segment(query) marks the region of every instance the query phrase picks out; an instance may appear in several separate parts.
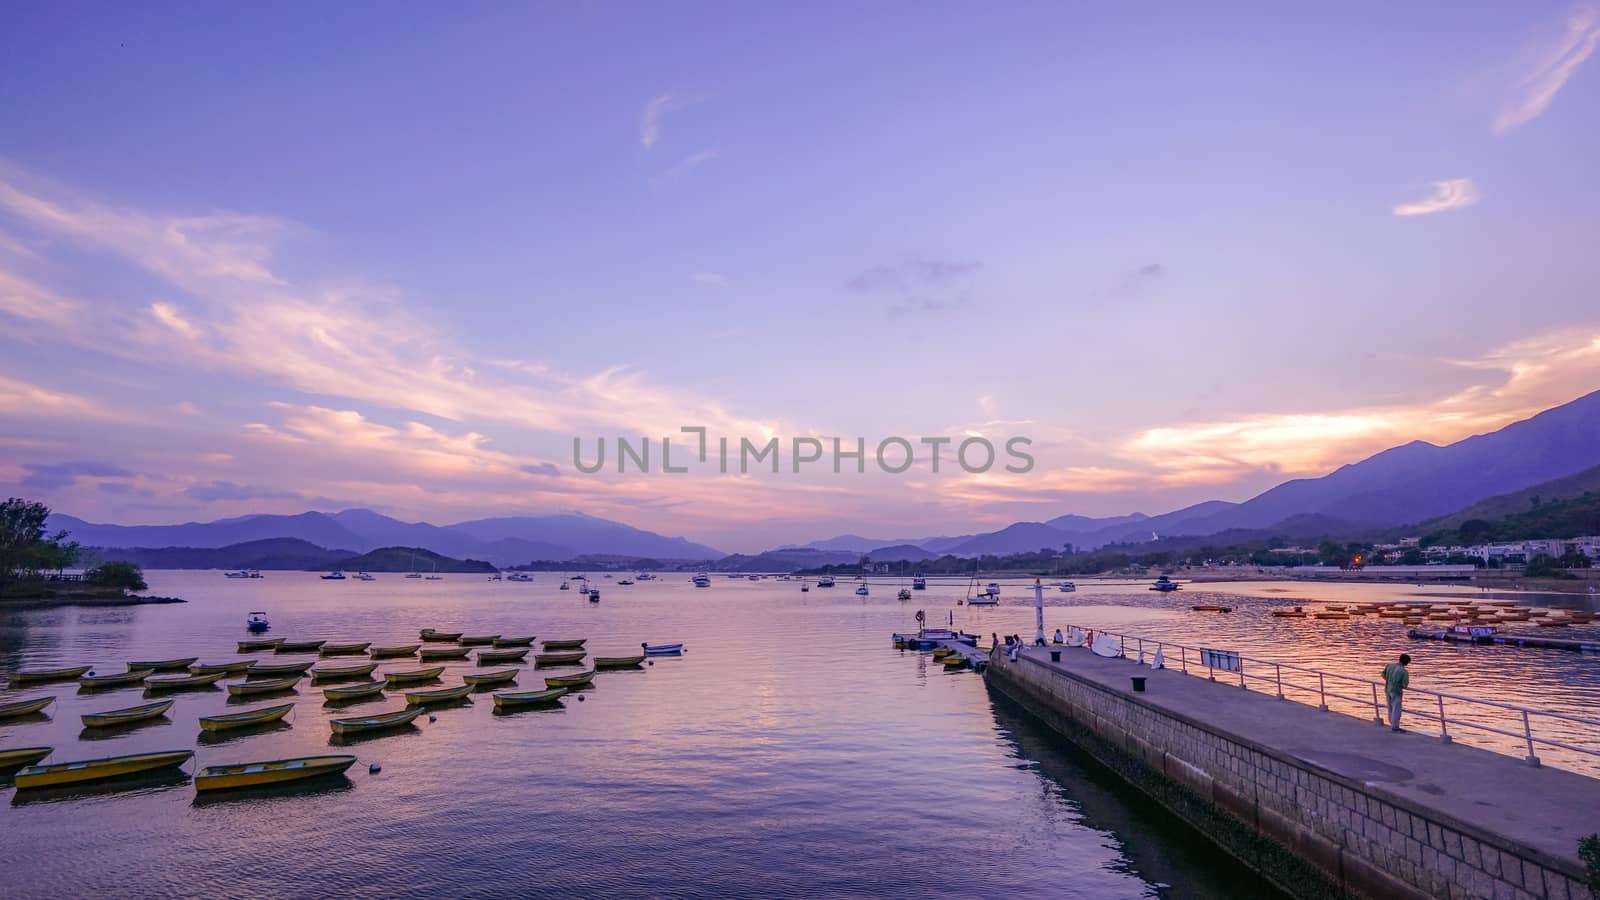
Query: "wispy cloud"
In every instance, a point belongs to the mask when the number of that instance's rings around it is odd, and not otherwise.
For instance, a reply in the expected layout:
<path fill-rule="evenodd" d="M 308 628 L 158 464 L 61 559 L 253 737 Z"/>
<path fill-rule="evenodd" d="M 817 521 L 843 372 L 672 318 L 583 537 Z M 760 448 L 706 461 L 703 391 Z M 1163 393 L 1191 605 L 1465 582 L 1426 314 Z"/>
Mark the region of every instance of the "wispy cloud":
<path fill-rule="evenodd" d="M 691 276 L 694 281 L 703 285 L 719 288 L 726 287 L 728 283 L 728 279 L 725 275 L 715 272 L 699 272 Z"/>
<path fill-rule="evenodd" d="M 1600 44 L 1600 11 L 1593 7 L 1583 7 L 1569 16 L 1558 36 L 1541 44 L 1531 53 L 1532 59 L 1525 74 L 1518 83 L 1518 95 L 1503 106 L 1493 122 L 1493 133 L 1503 134 L 1536 118 L 1545 112 L 1563 87 Z"/>
<path fill-rule="evenodd" d="M 49 491 L 73 485 L 81 478 L 131 478 L 135 473 L 114 464 L 87 461 L 46 464 L 23 464 L 26 474 L 19 483 L 25 488 L 43 491 Z"/>
<path fill-rule="evenodd" d="M 681 109 L 694 103 L 696 99 L 669 92 L 656 96 L 646 103 L 641 113 L 639 127 L 641 143 L 646 151 L 651 150 L 660 138 L 662 121 L 668 113 Z"/>
<path fill-rule="evenodd" d="M 27 382 L 0 375 L 0 413 L 15 417 L 33 416 L 44 417 L 75 417 L 112 420 L 124 418 L 124 414 L 108 409 L 92 399 L 71 393 L 46 388 Z"/>
<path fill-rule="evenodd" d="M 1479 199 L 1479 193 L 1469 178 L 1457 178 L 1433 182 L 1434 191 L 1429 195 L 1419 200 L 1395 205 L 1392 211 L 1395 216 L 1405 217 L 1426 215 L 1466 208 L 1476 204 Z"/>
<path fill-rule="evenodd" d="M 897 317 L 919 312 L 932 314 L 965 306 L 972 298 L 973 277 L 981 268 L 981 263 L 922 258 L 918 257 L 895 263 L 872 266 L 846 281 L 845 289 L 857 294 L 882 296 L 888 300 L 886 311 L 890 316 Z"/>
<path fill-rule="evenodd" d="M 653 186 L 664 186 L 678 181 L 682 179 L 695 169 L 719 157 L 721 153 L 714 149 L 705 149 L 689 155 L 665 170 L 651 177 L 650 181 Z"/>

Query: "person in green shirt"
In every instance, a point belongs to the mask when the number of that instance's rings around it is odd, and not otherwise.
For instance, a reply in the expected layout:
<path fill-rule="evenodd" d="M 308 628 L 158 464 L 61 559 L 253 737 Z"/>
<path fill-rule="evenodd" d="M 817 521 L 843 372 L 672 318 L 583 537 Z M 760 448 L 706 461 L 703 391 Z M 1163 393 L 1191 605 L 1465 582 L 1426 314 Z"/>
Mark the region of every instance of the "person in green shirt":
<path fill-rule="evenodd" d="M 1409 686 L 1409 674 L 1406 667 L 1411 660 L 1408 654 L 1401 654 L 1398 663 L 1391 663 L 1384 668 L 1383 675 L 1391 725 L 1391 730 L 1397 732 L 1401 731 L 1400 722 L 1403 692 Z"/>

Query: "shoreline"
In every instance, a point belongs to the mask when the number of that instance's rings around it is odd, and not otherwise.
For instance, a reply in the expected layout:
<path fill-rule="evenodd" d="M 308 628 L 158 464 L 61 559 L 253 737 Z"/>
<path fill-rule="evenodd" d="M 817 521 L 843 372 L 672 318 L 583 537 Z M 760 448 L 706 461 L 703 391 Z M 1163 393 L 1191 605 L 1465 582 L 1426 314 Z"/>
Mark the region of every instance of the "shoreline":
<path fill-rule="evenodd" d="M 0 610 L 50 608 L 75 606 L 90 607 L 124 607 L 129 606 L 175 604 L 188 602 L 180 598 L 131 595 L 108 596 L 85 592 L 21 597 L 0 597 Z"/>

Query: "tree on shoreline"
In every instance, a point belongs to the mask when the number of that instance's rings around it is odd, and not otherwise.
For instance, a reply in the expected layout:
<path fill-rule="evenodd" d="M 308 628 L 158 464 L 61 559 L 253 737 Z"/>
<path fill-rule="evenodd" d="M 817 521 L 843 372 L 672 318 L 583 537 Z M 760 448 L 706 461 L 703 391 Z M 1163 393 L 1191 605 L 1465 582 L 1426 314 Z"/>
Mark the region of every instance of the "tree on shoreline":
<path fill-rule="evenodd" d="M 13 497 L 0 504 L 0 588 L 14 581 L 36 578 L 40 572 L 59 571 L 76 564 L 80 556 L 79 544 L 67 540 L 68 534 L 65 529 L 47 537 L 46 522 L 51 511 L 45 504 Z"/>

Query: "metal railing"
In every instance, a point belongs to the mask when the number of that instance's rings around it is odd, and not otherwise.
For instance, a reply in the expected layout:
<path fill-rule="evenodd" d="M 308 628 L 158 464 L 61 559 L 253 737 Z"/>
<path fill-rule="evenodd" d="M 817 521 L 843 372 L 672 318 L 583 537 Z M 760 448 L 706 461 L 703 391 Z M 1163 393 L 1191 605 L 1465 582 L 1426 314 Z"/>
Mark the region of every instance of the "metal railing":
<path fill-rule="evenodd" d="M 1161 654 L 1164 667 L 1216 681 L 1220 672 L 1230 681 L 1237 674 L 1239 688 L 1274 694 L 1278 699 L 1309 703 L 1314 696 L 1318 708 L 1328 712 L 1330 698 L 1350 704 L 1355 710 L 1371 706 L 1373 721 L 1383 725 L 1386 706 L 1380 695 L 1381 682 L 1292 664 L 1253 658 L 1229 652 L 1228 662 L 1238 661 L 1238 671 L 1215 667 L 1216 652 L 1163 640 L 1149 639 L 1102 629 L 1068 625 L 1083 632 L 1114 637 L 1120 642 L 1120 656 L 1131 659 L 1134 652 L 1141 665 Z M 1539 767 L 1538 747 L 1550 747 L 1600 759 L 1600 746 L 1581 746 L 1550 736 L 1550 731 L 1565 732 L 1578 725 L 1594 730 L 1585 736 L 1600 743 L 1600 719 L 1422 689 L 1407 688 L 1406 699 L 1422 698 L 1422 704 L 1407 702 L 1403 715 L 1435 722 L 1441 741 L 1452 742 L 1451 728 L 1485 732 L 1507 738 L 1526 749 L 1525 762 Z M 1462 717 L 1447 715 L 1446 701 L 1492 711 L 1491 715 L 1521 726 L 1518 731 Z M 1175 648 L 1181 654 L 1176 668 L 1167 657 Z M 1535 723 L 1542 725 L 1545 734 L 1536 734 Z M 1190 672 L 1191 655 L 1196 663 L 1196 671 Z M 1307 681 L 1314 676 L 1315 686 L 1297 680 Z M 1490 743 L 1488 749 L 1502 749 Z M 1340 690 L 1357 692 L 1353 696 Z"/>

